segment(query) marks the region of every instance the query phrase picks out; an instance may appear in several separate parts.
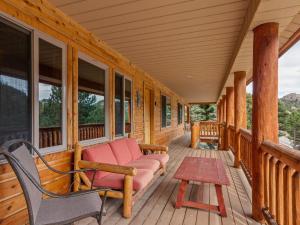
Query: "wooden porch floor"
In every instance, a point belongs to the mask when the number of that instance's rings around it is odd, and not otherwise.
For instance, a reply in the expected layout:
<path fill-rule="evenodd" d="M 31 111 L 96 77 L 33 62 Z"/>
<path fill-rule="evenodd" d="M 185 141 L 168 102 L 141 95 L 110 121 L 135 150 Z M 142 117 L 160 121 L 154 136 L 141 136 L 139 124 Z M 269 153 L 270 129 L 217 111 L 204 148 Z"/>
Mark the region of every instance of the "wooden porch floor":
<path fill-rule="evenodd" d="M 187 135 L 174 141 L 169 146 L 170 160 L 168 166 L 167 174 L 159 178 L 136 204 L 133 209 L 133 215 L 131 219 L 124 219 L 121 215 L 121 202 L 118 200 L 110 200 L 107 204 L 107 214 L 104 218 L 103 225 L 168 225 L 228 225 L 235 224 L 242 225 L 259 224 L 250 218 L 251 212 L 251 197 L 247 188 L 242 181 L 239 170 L 232 167 L 233 163 L 229 152 L 212 150 L 194 150 L 188 147 L 189 143 L 189 136 Z M 229 187 L 223 186 L 223 191 L 224 199 L 228 216 L 223 218 L 214 213 L 188 208 L 174 209 L 174 203 L 176 198 L 178 186 L 178 180 L 173 179 L 173 175 L 185 156 L 190 156 L 213 157 L 222 159 L 226 166 L 226 170 L 231 183 Z M 215 189 L 213 185 L 192 183 L 189 187 L 186 198 L 202 200 L 208 203 L 217 204 Z M 91 217 L 75 224 L 77 225 L 93 225 L 97 223 Z"/>

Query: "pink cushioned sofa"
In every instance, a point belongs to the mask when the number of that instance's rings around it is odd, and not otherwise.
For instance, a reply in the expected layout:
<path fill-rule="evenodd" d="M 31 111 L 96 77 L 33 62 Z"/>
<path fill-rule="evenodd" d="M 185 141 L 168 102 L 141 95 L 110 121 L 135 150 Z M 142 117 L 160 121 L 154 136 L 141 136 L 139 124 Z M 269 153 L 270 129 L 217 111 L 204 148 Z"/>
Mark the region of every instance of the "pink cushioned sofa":
<path fill-rule="evenodd" d="M 145 191 L 153 182 L 157 178 L 161 175 L 164 174 L 169 157 L 167 153 L 168 149 L 166 146 L 139 144 L 132 138 L 122 138 L 108 143 L 95 145 L 84 149 L 82 151 L 77 149 L 74 161 L 75 161 L 75 169 L 85 168 L 96 169 L 99 171 L 94 174 L 93 172 L 83 173 L 74 178 L 80 184 L 75 186 L 75 190 L 84 189 L 89 189 L 91 186 L 96 187 L 108 187 L 114 190 L 107 193 L 108 197 L 119 198 L 123 199 L 123 216 L 127 218 L 131 216 L 132 205 Z M 76 148 L 80 148 L 79 144 Z"/>

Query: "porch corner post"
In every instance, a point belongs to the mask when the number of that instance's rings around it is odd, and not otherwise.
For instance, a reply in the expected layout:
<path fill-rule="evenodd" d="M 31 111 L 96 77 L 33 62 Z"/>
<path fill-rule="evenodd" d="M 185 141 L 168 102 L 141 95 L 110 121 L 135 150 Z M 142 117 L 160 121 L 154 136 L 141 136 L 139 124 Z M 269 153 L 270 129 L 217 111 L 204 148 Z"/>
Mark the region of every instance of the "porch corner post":
<path fill-rule="evenodd" d="M 234 142 L 235 155 L 234 166 L 237 168 L 241 167 L 240 166 L 240 136 L 239 132 L 240 128 L 246 128 L 247 126 L 246 102 L 246 72 L 244 71 L 236 71 L 238 72 L 234 72 L 234 115 L 235 137 L 235 144 Z"/>
<path fill-rule="evenodd" d="M 256 27 L 254 30 L 253 57 L 253 101 L 252 124 L 252 151 L 253 156 L 252 169 L 253 176 L 252 189 L 252 208 L 253 218 L 261 223 L 263 220 L 262 208 L 264 208 L 264 183 L 262 158 L 263 156 L 260 146 L 264 140 L 269 140 L 278 143 L 278 60 L 279 44 L 278 31 L 279 23 L 266 23 Z"/>
<path fill-rule="evenodd" d="M 225 146 L 225 150 L 229 150 L 229 134 L 228 129 L 229 131 L 229 126 L 234 124 L 234 88 L 232 87 L 226 87 L 226 124 Z"/>

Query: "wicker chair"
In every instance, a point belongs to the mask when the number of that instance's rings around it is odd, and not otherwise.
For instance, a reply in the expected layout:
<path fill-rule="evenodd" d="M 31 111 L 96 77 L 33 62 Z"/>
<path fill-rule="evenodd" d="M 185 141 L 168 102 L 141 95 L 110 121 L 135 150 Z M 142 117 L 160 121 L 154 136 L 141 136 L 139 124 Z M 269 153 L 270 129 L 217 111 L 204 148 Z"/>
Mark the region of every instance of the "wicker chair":
<path fill-rule="evenodd" d="M 103 203 L 97 192 L 101 190 L 106 193 L 109 190 L 105 188 L 101 188 L 84 191 L 80 191 L 66 194 L 57 194 L 46 190 L 42 187 L 36 165 L 33 158 L 32 153 L 37 154 L 50 171 L 61 174 L 72 174 L 78 172 L 84 172 L 87 170 L 77 170 L 65 172 L 52 168 L 36 149 L 29 142 L 22 140 L 12 140 L 3 144 L 0 148 L 0 154 L 3 154 L 13 169 L 19 181 L 23 191 L 28 209 L 29 221 L 31 225 L 54 225 L 71 224 L 74 222 L 87 217 L 95 217 L 100 225 L 103 213 L 106 196 L 104 196 Z M 43 199 L 43 194 L 44 194 L 51 198 Z"/>

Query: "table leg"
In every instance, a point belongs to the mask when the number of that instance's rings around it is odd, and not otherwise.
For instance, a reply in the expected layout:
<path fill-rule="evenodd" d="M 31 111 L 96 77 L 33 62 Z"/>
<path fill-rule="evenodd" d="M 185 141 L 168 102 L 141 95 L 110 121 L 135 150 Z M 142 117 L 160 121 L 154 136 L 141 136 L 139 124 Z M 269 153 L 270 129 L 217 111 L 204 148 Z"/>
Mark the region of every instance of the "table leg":
<path fill-rule="evenodd" d="M 178 192 L 177 199 L 175 206 L 176 208 L 180 208 L 183 204 L 184 199 L 185 195 L 185 191 L 188 183 L 188 181 L 184 180 L 182 180 L 180 184 Z"/>
<path fill-rule="evenodd" d="M 226 217 L 227 215 L 224 202 L 222 191 L 222 186 L 217 184 L 215 184 L 215 186 L 217 197 L 219 208 L 220 214 L 222 217 Z"/>

